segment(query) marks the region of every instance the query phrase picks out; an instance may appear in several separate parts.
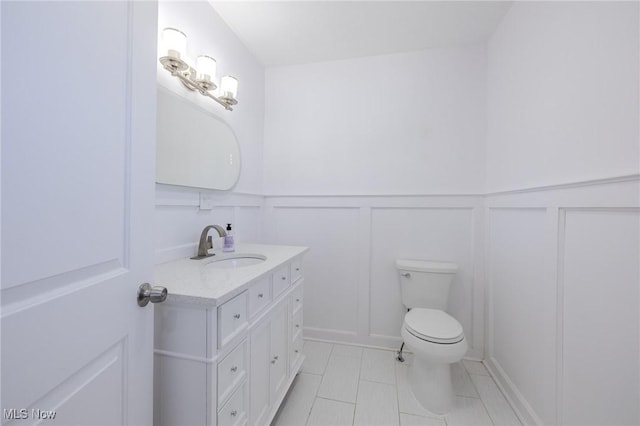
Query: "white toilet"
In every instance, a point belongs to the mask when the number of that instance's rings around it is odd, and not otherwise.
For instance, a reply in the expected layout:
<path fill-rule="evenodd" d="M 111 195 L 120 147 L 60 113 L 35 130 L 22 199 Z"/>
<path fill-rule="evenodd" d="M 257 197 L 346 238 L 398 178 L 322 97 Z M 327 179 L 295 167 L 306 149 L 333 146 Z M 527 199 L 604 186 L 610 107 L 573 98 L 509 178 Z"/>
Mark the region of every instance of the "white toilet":
<path fill-rule="evenodd" d="M 405 316 L 401 332 L 405 345 L 414 355 L 413 361 L 409 366 L 408 377 L 411 388 L 418 402 L 426 409 L 435 414 L 444 414 L 451 410 L 453 399 L 450 364 L 460 361 L 468 349 L 461 324 L 454 318 L 446 313 L 450 285 L 458 268 L 455 263 L 418 260 L 397 260 L 396 264 L 399 274 L 403 304 L 410 310 Z"/>

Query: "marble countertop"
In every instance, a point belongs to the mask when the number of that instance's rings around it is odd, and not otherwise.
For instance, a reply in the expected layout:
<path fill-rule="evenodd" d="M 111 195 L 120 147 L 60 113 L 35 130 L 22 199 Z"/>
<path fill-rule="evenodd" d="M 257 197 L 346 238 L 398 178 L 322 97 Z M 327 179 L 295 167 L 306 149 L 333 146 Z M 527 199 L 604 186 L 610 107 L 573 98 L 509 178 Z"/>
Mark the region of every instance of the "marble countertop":
<path fill-rule="evenodd" d="M 208 265 L 217 259 L 228 255 L 219 251 L 215 251 L 216 256 L 198 260 L 185 258 L 156 265 L 154 269 L 155 285 L 164 286 L 168 291 L 168 301 L 179 303 L 199 304 L 211 306 L 219 305 L 239 294 L 246 289 L 251 282 L 277 269 L 286 263 L 309 250 L 308 247 L 294 246 L 253 244 L 236 244 L 234 255 L 240 255 L 245 254 L 266 256 L 266 260 L 257 264 L 235 268 L 218 268 Z"/>

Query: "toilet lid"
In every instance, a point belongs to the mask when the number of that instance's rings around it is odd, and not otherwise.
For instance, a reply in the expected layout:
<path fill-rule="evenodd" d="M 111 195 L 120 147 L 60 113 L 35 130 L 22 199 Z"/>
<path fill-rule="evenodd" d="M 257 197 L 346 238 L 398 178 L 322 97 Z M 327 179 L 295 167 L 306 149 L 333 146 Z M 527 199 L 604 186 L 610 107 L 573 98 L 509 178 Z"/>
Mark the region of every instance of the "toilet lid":
<path fill-rule="evenodd" d="M 449 344 L 460 342 L 464 337 L 462 326 L 457 320 L 449 315 L 445 312 L 440 310 L 420 308 L 412 308 L 405 316 L 404 324 L 407 331 L 421 339 L 436 343 Z"/>

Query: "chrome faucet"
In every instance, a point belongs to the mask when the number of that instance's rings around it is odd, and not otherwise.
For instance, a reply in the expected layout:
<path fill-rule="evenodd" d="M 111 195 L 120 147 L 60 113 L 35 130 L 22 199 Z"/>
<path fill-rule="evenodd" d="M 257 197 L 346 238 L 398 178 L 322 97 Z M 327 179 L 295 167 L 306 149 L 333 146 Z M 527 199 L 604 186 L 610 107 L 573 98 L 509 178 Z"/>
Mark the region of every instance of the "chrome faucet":
<path fill-rule="evenodd" d="M 213 254 L 209 254 L 208 251 L 209 249 L 213 248 L 212 237 L 208 235 L 209 230 L 213 228 L 217 231 L 220 237 L 224 237 L 227 235 L 225 229 L 218 225 L 207 225 L 203 230 L 201 234 L 198 248 L 198 252 L 197 256 L 191 257 L 191 259 L 201 259 L 215 255 Z"/>

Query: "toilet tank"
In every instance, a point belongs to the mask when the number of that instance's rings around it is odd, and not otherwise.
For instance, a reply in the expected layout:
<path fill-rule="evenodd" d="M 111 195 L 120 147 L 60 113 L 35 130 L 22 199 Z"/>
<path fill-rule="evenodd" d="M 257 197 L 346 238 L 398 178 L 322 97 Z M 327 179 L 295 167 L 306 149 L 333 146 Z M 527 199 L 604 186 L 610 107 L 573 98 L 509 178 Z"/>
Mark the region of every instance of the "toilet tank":
<path fill-rule="evenodd" d="M 408 308 L 428 308 L 433 309 L 446 310 L 447 306 L 450 288 L 454 276 L 458 269 L 456 263 L 424 260 L 415 260 L 397 259 L 396 264 L 401 289 L 402 299 L 402 303 Z"/>

